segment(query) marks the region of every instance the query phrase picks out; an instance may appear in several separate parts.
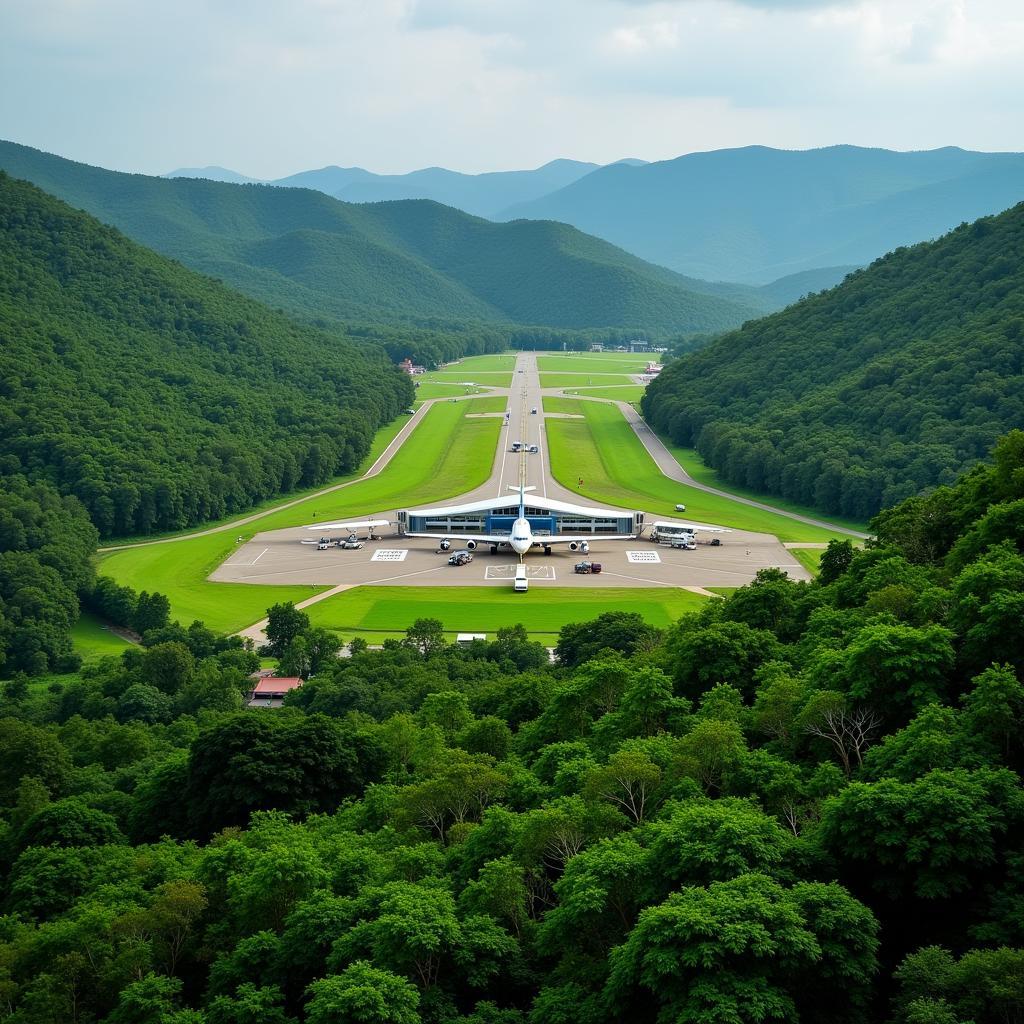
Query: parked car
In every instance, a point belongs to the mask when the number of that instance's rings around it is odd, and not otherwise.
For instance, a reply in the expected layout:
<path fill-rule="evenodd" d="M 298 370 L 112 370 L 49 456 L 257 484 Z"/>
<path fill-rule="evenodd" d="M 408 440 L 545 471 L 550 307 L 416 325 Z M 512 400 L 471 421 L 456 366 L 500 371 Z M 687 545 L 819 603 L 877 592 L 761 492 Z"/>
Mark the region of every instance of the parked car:
<path fill-rule="evenodd" d="M 603 568 L 601 563 L 588 561 L 582 561 L 574 565 L 574 572 L 577 574 L 600 574 Z"/>
<path fill-rule="evenodd" d="M 531 407 L 531 414 L 537 414 L 538 410 L 537 407 L 533 407 L 532 409 Z"/>
<path fill-rule="evenodd" d="M 412 408 L 407 408 L 403 411 L 405 415 L 414 415 L 416 411 Z"/>
<path fill-rule="evenodd" d="M 528 453 L 539 453 L 539 446 L 535 444 L 528 445 Z"/>
<path fill-rule="evenodd" d="M 347 550 L 357 550 L 363 548 L 364 543 L 354 538 L 349 538 L 338 543 L 339 548 Z"/>
<path fill-rule="evenodd" d="M 448 560 L 448 565 L 459 566 L 467 564 L 473 560 L 473 554 L 467 550 L 461 550 L 452 554 Z"/>
<path fill-rule="evenodd" d="M 675 505 L 675 510 L 683 513 L 686 509 L 686 505 L 681 503 Z"/>

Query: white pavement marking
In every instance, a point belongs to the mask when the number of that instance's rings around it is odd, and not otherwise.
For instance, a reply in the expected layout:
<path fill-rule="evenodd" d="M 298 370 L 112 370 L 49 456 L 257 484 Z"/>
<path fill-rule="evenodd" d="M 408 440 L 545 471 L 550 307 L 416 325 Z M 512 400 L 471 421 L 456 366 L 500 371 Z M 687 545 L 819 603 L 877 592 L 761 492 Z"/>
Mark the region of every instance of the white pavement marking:
<path fill-rule="evenodd" d="M 631 563 L 647 563 L 652 564 L 661 562 L 660 554 L 656 551 L 650 550 L 631 550 L 626 552 L 627 560 Z"/>
<path fill-rule="evenodd" d="M 264 548 L 252 561 L 243 563 L 237 562 L 224 563 L 225 566 L 236 567 L 248 567 L 256 564 L 256 563 L 270 548 Z"/>
<path fill-rule="evenodd" d="M 404 561 L 408 554 L 408 549 L 378 549 L 371 557 L 371 562 L 399 562 Z"/>
<path fill-rule="evenodd" d="M 607 570 L 603 570 L 603 575 L 632 580 L 636 582 L 653 585 L 667 587 L 671 589 L 687 589 L 676 584 L 657 580 L 650 580 L 625 574 L 617 573 Z"/>

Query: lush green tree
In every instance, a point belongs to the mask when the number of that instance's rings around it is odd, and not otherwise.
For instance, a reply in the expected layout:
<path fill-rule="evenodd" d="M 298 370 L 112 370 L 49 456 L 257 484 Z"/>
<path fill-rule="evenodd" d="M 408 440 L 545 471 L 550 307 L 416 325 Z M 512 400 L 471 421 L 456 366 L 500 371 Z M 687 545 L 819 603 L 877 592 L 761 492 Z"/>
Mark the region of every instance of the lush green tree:
<path fill-rule="evenodd" d="M 973 771 L 958 769 L 950 771 L 934 770 L 908 784 L 887 777 L 871 784 L 853 783 L 824 803 L 819 835 L 824 847 L 850 869 L 850 876 L 863 877 L 864 883 L 892 899 L 915 897 L 921 899 L 943 898 L 965 891 L 1000 861 L 1000 844 L 1009 831 L 1018 828 L 1024 814 L 1024 807 L 1019 780 L 1006 770 L 981 769 Z"/>
<path fill-rule="evenodd" d="M 656 630 L 649 626 L 638 613 L 605 612 L 592 622 L 566 625 L 560 631 L 555 653 L 559 663 L 568 667 L 574 667 L 590 660 L 601 650 L 607 648 L 625 655 L 630 655 L 652 644 L 657 636 Z"/>
<path fill-rule="evenodd" d="M 298 636 L 308 631 L 310 627 L 309 617 L 303 612 L 297 610 L 292 603 L 288 602 L 275 605 L 268 609 L 267 622 L 265 629 L 269 654 L 280 658 Z"/>
<path fill-rule="evenodd" d="M 741 1022 L 820 1020 L 866 1021 L 868 996 L 875 968 L 876 926 L 870 913 L 839 886 L 808 882 L 789 890 L 763 875 L 749 874 L 705 887 L 688 887 L 644 911 L 624 944 L 613 951 L 607 995 L 618 1014 L 628 1013 L 631 1006 L 653 1003 L 664 1018 L 679 1021 L 726 1020 Z"/>
<path fill-rule="evenodd" d="M 694 700 L 717 683 L 727 683 L 750 695 L 755 672 L 763 663 L 778 660 L 781 653 L 779 643 L 773 634 L 763 629 L 755 629 L 743 622 L 714 622 L 704 626 L 684 621 L 667 636 L 666 649 L 677 692 Z"/>
<path fill-rule="evenodd" d="M 413 622 L 411 626 L 407 628 L 404 643 L 421 654 L 426 658 L 442 649 L 445 644 L 443 623 L 439 620 L 431 618 L 419 618 Z"/>
<path fill-rule="evenodd" d="M 309 989 L 310 998 L 306 1018 L 312 1024 L 419 1024 L 421 1018 L 418 1011 L 420 996 L 415 987 L 399 975 L 373 966 L 368 962 L 361 960 L 353 963 L 339 974 L 314 982 Z"/>

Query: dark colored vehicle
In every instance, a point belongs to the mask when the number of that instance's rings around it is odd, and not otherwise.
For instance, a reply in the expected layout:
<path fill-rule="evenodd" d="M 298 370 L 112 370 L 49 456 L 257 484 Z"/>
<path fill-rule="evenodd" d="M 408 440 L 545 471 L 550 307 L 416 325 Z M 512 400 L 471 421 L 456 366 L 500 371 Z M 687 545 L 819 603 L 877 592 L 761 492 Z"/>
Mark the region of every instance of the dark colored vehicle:
<path fill-rule="evenodd" d="M 575 564 L 574 571 L 577 574 L 600 574 L 603 567 L 601 563 L 587 561 L 583 561 Z"/>

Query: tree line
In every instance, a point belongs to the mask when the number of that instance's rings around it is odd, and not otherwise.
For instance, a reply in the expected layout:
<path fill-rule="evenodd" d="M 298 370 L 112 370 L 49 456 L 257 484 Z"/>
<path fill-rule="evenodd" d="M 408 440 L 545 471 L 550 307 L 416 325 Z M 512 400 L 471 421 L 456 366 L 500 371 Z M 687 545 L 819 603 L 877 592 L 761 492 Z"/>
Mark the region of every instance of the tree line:
<path fill-rule="evenodd" d="M 34 692 L 8 688 L 0 725 L 1 878 L 0 991 L 9 1020 L 176 1024 L 423 1024 L 599 1024 L 676 1021 L 938 1024 L 1007 1024 L 1024 1012 L 1024 787 L 1024 634 L 1024 432 L 1001 439 L 990 460 L 951 485 L 887 510 L 871 524 L 878 538 L 861 549 L 832 541 L 815 582 L 797 584 L 775 569 L 663 630 L 617 611 L 561 630 L 555 661 L 518 626 L 465 647 L 446 643 L 441 623 L 425 618 L 378 651 L 354 640 L 347 658 L 336 657 L 339 642 L 287 603 L 271 609 L 266 656 L 309 680 L 274 711 L 241 708 L 261 655 L 196 623 L 148 628 L 140 645 Z"/>

